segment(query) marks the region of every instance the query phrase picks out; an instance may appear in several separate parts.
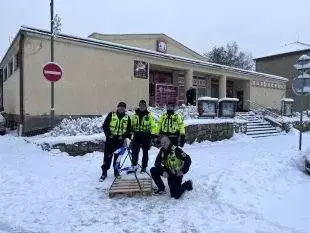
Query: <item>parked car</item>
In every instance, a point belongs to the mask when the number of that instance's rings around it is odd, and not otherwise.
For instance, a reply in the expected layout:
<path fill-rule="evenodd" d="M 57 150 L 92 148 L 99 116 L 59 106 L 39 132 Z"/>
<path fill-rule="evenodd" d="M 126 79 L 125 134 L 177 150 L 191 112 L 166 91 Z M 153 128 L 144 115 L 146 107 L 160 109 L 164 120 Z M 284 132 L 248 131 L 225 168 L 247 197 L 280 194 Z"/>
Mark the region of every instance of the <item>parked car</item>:
<path fill-rule="evenodd" d="M 3 116 L 2 112 L 0 112 L 0 135 L 5 135 L 6 129 L 6 121 L 4 117 Z"/>

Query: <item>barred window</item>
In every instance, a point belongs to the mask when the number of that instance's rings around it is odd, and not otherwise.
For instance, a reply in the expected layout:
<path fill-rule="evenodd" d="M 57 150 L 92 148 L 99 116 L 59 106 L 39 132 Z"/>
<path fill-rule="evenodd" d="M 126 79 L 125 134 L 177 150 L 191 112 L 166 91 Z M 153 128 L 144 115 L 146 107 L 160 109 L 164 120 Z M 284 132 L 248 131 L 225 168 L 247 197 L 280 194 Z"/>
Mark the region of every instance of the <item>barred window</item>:
<path fill-rule="evenodd" d="M 8 76 L 7 75 L 7 67 L 5 67 L 3 71 L 3 80 L 6 81 Z"/>
<path fill-rule="evenodd" d="M 14 71 L 16 71 L 19 67 L 19 53 L 16 53 L 14 57 Z"/>
<path fill-rule="evenodd" d="M 8 67 L 8 77 L 10 77 L 13 73 L 13 60 L 12 58 L 9 62 Z"/>

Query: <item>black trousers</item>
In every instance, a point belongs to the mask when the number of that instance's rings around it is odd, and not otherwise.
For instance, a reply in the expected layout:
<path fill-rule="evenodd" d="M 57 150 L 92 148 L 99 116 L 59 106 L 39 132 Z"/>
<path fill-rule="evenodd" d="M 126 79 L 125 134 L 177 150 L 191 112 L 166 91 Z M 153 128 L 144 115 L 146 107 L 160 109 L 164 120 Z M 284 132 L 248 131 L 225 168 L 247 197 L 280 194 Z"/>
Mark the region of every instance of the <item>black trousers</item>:
<path fill-rule="evenodd" d="M 142 163 L 142 168 L 146 168 L 148 165 L 148 160 L 149 158 L 148 153 L 150 146 L 151 139 L 150 136 L 146 135 L 144 136 L 134 136 L 132 143 L 132 165 L 135 166 L 138 164 L 139 154 L 141 147 L 143 152 Z"/>
<path fill-rule="evenodd" d="M 106 174 L 108 169 L 110 168 L 113 156 L 113 152 L 123 146 L 124 142 L 123 140 L 113 139 L 111 139 L 106 141 L 104 151 L 104 156 L 103 163 L 101 167 L 102 168 L 102 172 Z M 118 155 L 114 155 L 113 164 L 113 169 L 115 166 L 115 164 L 118 157 Z M 115 172 L 115 169 L 114 170 Z"/>
<path fill-rule="evenodd" d="M 182 182 L 183 176 L 177 176 L 169 174 L 168 179 L 168 184 L 170 191 L 170 195 L 176 199 L 179 199 L 185 191 L 186 189 L 184 184 L 182 184 Z M 150 171 L 153 179 L 159 190 L 165 190 L 165 186 L 161 178 L 162 175 L 164 171 L 162 168 L 152 167 Z"/>

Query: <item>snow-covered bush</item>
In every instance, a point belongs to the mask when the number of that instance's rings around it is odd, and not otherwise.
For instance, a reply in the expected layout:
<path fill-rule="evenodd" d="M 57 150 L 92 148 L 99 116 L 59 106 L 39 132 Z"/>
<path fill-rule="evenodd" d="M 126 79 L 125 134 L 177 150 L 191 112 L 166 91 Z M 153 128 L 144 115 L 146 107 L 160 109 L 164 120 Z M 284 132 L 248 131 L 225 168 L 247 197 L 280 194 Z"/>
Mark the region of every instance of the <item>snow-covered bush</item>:
<path fill-rule="evenodd" d="M 71 118 L 67 118 L 63 119 L 61 123 L 56 126 L 50 133 L 51 136 L 67 136 L 86 135 L 90 135 L 103 132 L 102 125 L 106 116 L 105 114 L 104 116 L 98 117 L 94 117 L 90 118 L 83 117 L 75 119 Z"/>

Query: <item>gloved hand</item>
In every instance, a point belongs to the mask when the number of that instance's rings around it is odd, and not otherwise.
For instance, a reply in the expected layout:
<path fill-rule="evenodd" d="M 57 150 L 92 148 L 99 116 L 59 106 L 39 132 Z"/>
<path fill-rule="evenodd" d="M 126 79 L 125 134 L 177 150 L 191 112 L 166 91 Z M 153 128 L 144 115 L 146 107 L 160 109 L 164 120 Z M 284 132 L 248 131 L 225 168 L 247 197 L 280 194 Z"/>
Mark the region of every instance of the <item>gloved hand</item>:
<path fill-rule="evenodd" d="M 183 176 L 183 172 L 181 170 L 176 172 L 176 176 Z"/>
<path fill-rule="evenodd" d="M 129 138 L 125 138 L 124 141 L 124 146 L 128 148 L 130 147 L 131 141 Z"/>
<path fill-rule="evenodd" d="M 168 172 L 164 171 L 162 175 L 163 177 L 168 178 L 169 176 Z"/>
<path fill-rule="evenodd" d="M 185 136 L 186 135 L 181 135 L 180 138 L 180 147 L 183 147 L 186 141 Z"/>

